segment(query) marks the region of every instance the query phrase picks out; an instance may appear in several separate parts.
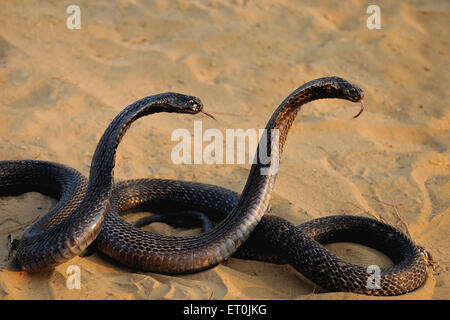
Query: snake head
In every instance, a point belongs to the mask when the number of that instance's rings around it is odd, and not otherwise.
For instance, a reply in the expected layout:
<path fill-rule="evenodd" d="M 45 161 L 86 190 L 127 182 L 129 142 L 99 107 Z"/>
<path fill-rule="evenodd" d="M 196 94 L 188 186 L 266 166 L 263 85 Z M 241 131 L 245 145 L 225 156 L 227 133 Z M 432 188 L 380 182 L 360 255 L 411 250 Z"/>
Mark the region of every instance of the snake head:
<path fill-rule="evenodd" d="M 195 114 L 202 111 L 203 107 L 203 105 L 201 101 L 196 97 L 191 96 L 189 100 L 187 102 L 188 109 L 190 112 Z"/>
<path fill-rule="evenodd" d="M 185 113 L 196 114 L 202 111 L 203 105 L 199 98 L 178 93 L 170 92 L 165 94 L 164 104 L 171 110 L 165 110 L 178 113 Z"/>
<path fill-rule="evenodd" d="M 340 84 L 338 89 L 341 93 L 343 98 L 353 102 L 360 102 L 361 106 L 360 110 L 357 114 L 353 116 L 353 119 L 357 118 L 364 110 L 365 107 L 363 99 L 364 98 L 364 94 L 363 90 L 356 85 L 350 83 L 342 79 L 344 81 L 338 84 Z"/>
<path fill-rule="evenodd" d="M 364 97 L 364 93 L 362 89 L 357 86 L 353 84 L 347 83 L 351 86 L 346 86 L 343 91 L 344 96 L 349 100 L 353 102 L 361 102 Z"/>
<path fill-rule="evenodd" d="M 172 110 L 165 110 L 169 112 L 183 113 L 196 114 L 201 112 L 215 120 L 215 117 L 203 110 L 203 104 L 200 99 L 194 96 L 190 96 L 182 94 L 176 93 L 168 93 L 165 101 L 166 106 Z"/>
<path fill-rule="evenodd" d="M 360 102 L 364 98 L 364 94 L 363 90 L 356 85 L 352 84 L 344 79 L 337 77 L 329 77 L 330 84 L 329 88 L 334 97 L 348 100 L 354 102 Z"/>
<path fill-rule="evenodd" d="M 324 86 L 325 90 L 328 91 L 327 94 L 331 94 L 331 96 L 335 98 L 339 98 L 347 100 L 354 102 L 361 102 L 361 110 L 352 118 L 357 118 L 363 111 L 365 107 L 363 102 L 364 94 L 363 90 L 359 87 L 341 78 L 337 77 L 330 77 L 322 79 L 329 85 Z"/>

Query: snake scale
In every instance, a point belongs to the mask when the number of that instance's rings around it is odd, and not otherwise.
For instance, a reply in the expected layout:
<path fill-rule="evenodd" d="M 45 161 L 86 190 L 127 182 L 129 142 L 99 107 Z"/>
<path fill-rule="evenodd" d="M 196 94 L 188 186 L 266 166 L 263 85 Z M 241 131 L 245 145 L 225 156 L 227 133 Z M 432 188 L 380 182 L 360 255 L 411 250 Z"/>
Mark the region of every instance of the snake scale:
<path fill-rule="evenodd" d="M 275 111 L 266 126 L 267 138 L 260 141 L 247 181 L 241 194 L 213 185 L 175 180 L 153 179 L 129 180 L 114 184 L 114 172 L 116 149 L 126 131 L 135 120 L 147 115 L 160 112 L 195 114 L 203 112 L 203 104 L 198 98 L 177 93 L 166 93 L 150 96 L 137 101 L 120 112 L 107 128 L 97 145 L 92 161 L 88 180 L 76 170 L 61 164 L 43 161 L 25 160 L 0 161 L 0 196 L 9 196 L 34 191 L 59 199 L 55 207 L 25 231 L 21 239 L 14 246 L 14 263 L 23 270 L 33 272 L 49 269 L 80 254 L 93 242 L 100 251 L 123 264 L 138 270 L 172 274 L 191 273 L 213 267 L 231 256 L 282 264 L 290 264 L 305 276 L 328 291 L 347 291 L 372 295 L 398 295 L 414 290 L 422 285 L 426 278 L 426 261 L 420 249 L 404 233 L 389 225 L 370 218 L 343 215 L 321 218 L 296 226 L 279 217 L 264 214 L 268 207 L 282 151 L 290 128 L 302 105 L 318 99 L 335 98 L 362 103 L 364 93 L 359 87 L 337 77 L 325 77 L 308 82 L 291 93 Z M 183 237 L 167 236 L 152 233 L 133 226 L 119 216 L 124 211 L 143 209 L 162 214 L 185 211 L 203 213 L 217 223 L 201 234 Z M 348 263 L 325 249 L 322 244 L 341 241 L 352 241 L 375 248 L 387 254 L 394 263 L 393 267 L 381 269 L 378 286 L 368 288 L 367 269 Z M 270 161 L 261 161 L 259 149 L 266 151 Z"/>

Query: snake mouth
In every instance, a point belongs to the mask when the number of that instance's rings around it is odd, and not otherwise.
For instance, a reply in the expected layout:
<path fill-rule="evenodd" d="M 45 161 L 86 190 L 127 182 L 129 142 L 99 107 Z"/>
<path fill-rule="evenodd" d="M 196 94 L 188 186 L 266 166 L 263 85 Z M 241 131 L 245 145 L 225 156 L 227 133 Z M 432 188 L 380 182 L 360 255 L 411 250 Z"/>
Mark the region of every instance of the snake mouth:
<path fill-rule="evenodd" d="M 212 119 L 217 121 L 217 119 L 211 114 L 203 110 L 200 111 L 200 112 L 211 118 L 212 118 Z"/>
<path fill-rule="evenodd" d="M 358 117 L 364 110 L 365 107 L 363 99 L 360 100 L 361 106 L 361 108 L 359 112 L 354 116 L 353 117 L 352 119 L 354 119 Z"/>

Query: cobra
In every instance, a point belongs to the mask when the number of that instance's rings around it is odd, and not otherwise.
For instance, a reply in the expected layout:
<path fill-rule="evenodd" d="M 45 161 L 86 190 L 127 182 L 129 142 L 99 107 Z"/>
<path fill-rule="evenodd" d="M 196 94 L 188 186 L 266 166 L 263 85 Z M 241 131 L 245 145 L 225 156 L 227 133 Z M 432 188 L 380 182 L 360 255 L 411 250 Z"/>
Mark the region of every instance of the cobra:
<path fill-rule="evenodd" d="M 289 263 L 311 280 L 329 291 L 347 291 L 376 295 L 394 295 L 408 292 L 422 285 L 426 278 L 426 263 L 417 246 L 402 232 L 386 224 L 365 217 L 337 216 L 318 219 L 297 227 L 278 217 L 265 215 L 276 179 L 276 170 L 270 170 L 277 166 L 291 126 L 302 106 L 310 101 L 327 98 L 336 98 L 361 103 L 360 115 L 364 107 L 362 103 L 363 91 L 357 86 L 337 77 L 325 77 L 308 82 L 291 93 L 275 111 L 266 126 L 267 132 L 279 131 L 279 138 L 274 140 L 270 133 L 264 146 L 258 144 L 258 149 L 264 147 L 268 152 L 270 162 L 254 161 L 241 195 L 217 186 L 176 180 L 148 179 L 126 181 L 114 185 L 113 176 L 116 148 L 129 126 L 140 117 L 159 112 L 196 113 L 205 111 L 199 98 L 173 93 L 162 94 L 141 99 L 124 109 L 111 123 L 101 138 L 94 154 L 88 181 L 75 170 L 59 164 L 40 161 L 0 161 L 0 195 L 13 195 L 29 191 L 37 191 L 60 199 L 55 207 L 26 231 L 18 244 L 14 262 L 24 270 L 37 271 L 49 268 L 68 260 L 84 251 L 94 241 L 99 250 L 123 264 L 139 270 L 174 274 L 191 273 L 213 267 L 232 256 L 278 263 Z M 178 210 L 202 212 L 218 223 L 202 234 L 186 237 L 163 236 L 140 229 L 122 220 L 119 213 L 138 207 L 162 213 Z M 365 268 L 348 263 L 326 250 L 322 244 L 337 241 L 354 241 L 382 250 L 395 262 L 393 267 L 381 270 L 380 288 L 368 289 Z M 263 168 L 268 174 L 261 174 Z"/>

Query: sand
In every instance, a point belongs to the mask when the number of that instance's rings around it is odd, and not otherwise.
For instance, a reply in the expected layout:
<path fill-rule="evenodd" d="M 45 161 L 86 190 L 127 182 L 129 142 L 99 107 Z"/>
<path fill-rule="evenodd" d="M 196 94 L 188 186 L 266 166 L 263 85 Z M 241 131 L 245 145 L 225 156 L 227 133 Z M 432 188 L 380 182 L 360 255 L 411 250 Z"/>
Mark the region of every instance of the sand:
<path fill-rule="evenodd" d="M 193 129 L 193 120 L 202 121 L 203 129 L 263 128 L 273 111 L 288 94 L 303 83 L 322 76 L 337 75 L 357 84 L 365 91 L 366 110 L 357 120 L 350 120 L 360 107 L 347 101 L 330 100 L 311 103 L 303 109 L 291 129 L 273 195 L 271 212 L 297 224 L 323 216 L 343 214 L 377 217 L 399 228 L 405 222 L 414 241 L 425 248 L 440 265 L 436 270 L 429 268 L 426 284 L 417 291 L 391 299 L 450 299 L 450 152 L 450 110 L 448 106 L 450 5 L 448 1 L 377 1 L 381 11 L 381 30 L 371 30 L 366 26 L 368 1 L 251 1 L 161 1 L 76 1 L 81 9 L 81 29 L 69 30 L 66 25 L 68 1 L 1 1 L 0 9 L 0 159 L 38 159 L 64 163 L 88 175 L 91 158 L 103 130 L 120 110 L 137 99 L 161 92 L 174 91 L 198 96 L 219 121 L 215 122 L 202 116 L 158 114 L 135 123 L 118 148 L 116 181 L 147 176 L 208 182 L 241 192 L 249 172 L 250 164 L 174 165 L 169 155 L 177 142 L 170 140 L 171 134 L 177 128 Z M 0 299 L 364 299 L 368 297 L 349 293 L 328 293 L 307 280 L 291 267 L 231 259 L 210 270 L 192 275 L 172 276 L 135 272 L 97 254 L 86 258 L 78 257 L 57 267 L 53 272 L 30 274 L 16 270 L 7 264 L 7 235 L 19 238 L 24 230 L 57 202 L 37 193 L 0 198 Z M 356 244 L 334 244 L 328 248 L 350 261 L 364 265 L 389 265 L 390 261 L 381 253 Z M 72 290 L 66 286 L 67 270 L 73 264 L 81 270 L 81 288 Z M 146 228 L 168 234 L 187 233 L 159 224 Z M 126 218 L 132 221 L 145 214 Z"/>

